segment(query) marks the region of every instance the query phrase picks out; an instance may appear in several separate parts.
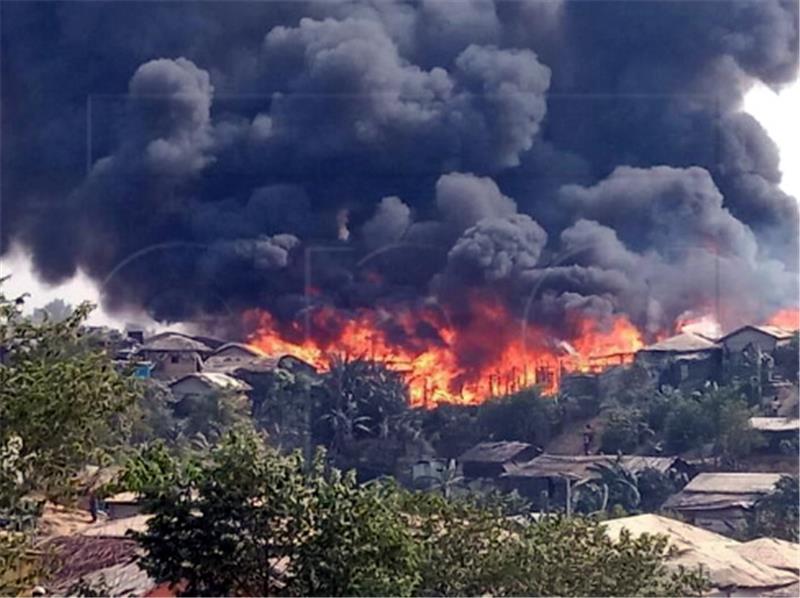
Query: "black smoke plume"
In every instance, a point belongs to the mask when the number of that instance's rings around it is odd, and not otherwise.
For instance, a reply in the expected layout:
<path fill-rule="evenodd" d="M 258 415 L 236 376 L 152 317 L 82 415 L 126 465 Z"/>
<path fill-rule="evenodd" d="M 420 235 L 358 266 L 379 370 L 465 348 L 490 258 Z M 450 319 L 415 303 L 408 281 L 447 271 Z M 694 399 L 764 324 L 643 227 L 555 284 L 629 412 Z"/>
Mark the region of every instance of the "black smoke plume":
<path fill-rule="evenodd" d="M 436 298 L 455 305 L 468 289 L 493 289 L 515 311 L 530 303 L 529 318 L 550 321 L 571 309 L 601 315 L 624 313 L 647 331 L 666 329 L 680 313 L 714 304 L 717 287 L 737 305 L 725 312 L 728 325 L 756 319 L 797 300 L 798 203 L 779 188 L 778 150 L 757 121 L 741 111 L 743 94 L 758 81 L 777 88 L 798 76 L 798 3 L 794 0 L 623 1 L 546 0 L 287 1 L 283 2 L 5 3 L 2 10 L 2 252 L 16 242 L 31 252 L 40 276 L 56 284 L 82 269 L 102 284 L 107 307 L 140 306 L 162 321 L 190 320 L 202 314 L 226 316 L 257 306 L 288 322 L 313 303 L 349 309 Z"/>

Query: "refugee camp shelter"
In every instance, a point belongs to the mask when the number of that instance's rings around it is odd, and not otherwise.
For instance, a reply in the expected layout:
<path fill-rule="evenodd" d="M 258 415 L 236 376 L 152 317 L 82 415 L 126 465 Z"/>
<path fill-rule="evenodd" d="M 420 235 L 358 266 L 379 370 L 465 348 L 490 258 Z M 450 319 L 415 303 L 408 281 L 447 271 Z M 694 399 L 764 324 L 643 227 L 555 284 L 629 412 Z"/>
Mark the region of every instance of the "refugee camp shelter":
<path fill-rule="evenodd" d="M 776 348 L 789 343 L 795 334 L 795 332 L 775 326 L 758 325 L 746 325 L 731 332 L 721 338 L 719 342 L 727 353 L 741 353 L 749 346 L 757 349 L 765 353 L 772 353 Z"/>
<path fill-rule="evenodd" d="M 141 508 L 140 498 L 134 492 L 123 492 L 108 497 L 103 500 L 104 509 L 110 520 L 123 519 L 135 516 L 140 514 Z"/>
<path fill-rule="evenodd" d="M 797 545 L 768 538 L 742 543 L 690 524 L 652 513 L 609 520 L 603 524 L 608 535 L 614 540 L 618 539 L 624 528 L 635 538 L 643 534 L 659 534 L 667 537 L 669 543 L 677 552 L 666 561 L 668 566 L 676 569 L 681 566 L 693 570 L 701 566 L 712 584 L 710 595 L 737 596 L 790 595 L 798 582 L 797 567 L 798 552 Z"/>
<path fill-rule="evenodd" d="M 229 392 L 239 394 L 248 392 L 251 388 L 247 383 L 232 376 L 222 373 L 200 372 L 186 375 L 172 382 L 169 386 L 173 394 L 178 401 L 188 396 L 208 396 L 217 393 Z"/>
<path fill-rule="evenodd" d="M 749 421 L 751 427 L 759 432 L 764 438 L 767 444 L 765 448 L 770 452 L 775 453 L 781 452 L 784 446 L 796 453 L 796 443 L 800 434 L 800 419 L 796 418 L 774 417 L 752 417 Z"/>
<path fill-rule="evenodd" d="M 483 442 L 469 449 L 458 458 L 458 462 L 461 464 L 464 476 L 473 478 L 480 477 L 496 477 L 504 473 L 504 466 L 508 464 L 525 462 L 536 456 L 541 451 L 536 447 L 528 443 L 504 441 L 505 442 Z"/>
<path fill-rule="evenodd" d="M 213 352 L 208 345 L 189 336 L 175 332 L 166 332 L 149 338 L 140 348 L 138 352 L 142 359 L 154 363 L 154 367 L 152 373 L 153 377 L 165 380 L 170 380 L 184 375 L 201 371 L 203 358 Z"/>
<path fill-rule="evenodd" d="M 759 499 L 771 493 L 783 474 L 771 473 L 701 473 L 694 478 L 678 493 L 668 498 L 664 505 L 664 509 L 675 511 L 688 522 L 724 534 L 733 534 L 745 527 L 747 514 Z"/>
<path fill-rule="evenodd" d="M 658 386 L 668 385 L 674 388 L 697 388 L 709 381 L 720 381 L 722 347 L 712 340 L 699 334 L 686 332 L 677 335 L 647 346 L 637 352 L 635 362 L 652 372 Z"/>
<path fill-rule="evenodd" d="M 516 490 L 541 507 L 540 499 L 545 492 L 551 505 L 564 504 L 566 497 L 566 483 L 572 484 L 598 477 L 597 467 L 601 465 L 609 466 L 617 463 L 632 474 L 637 475 L 648 469 L 653 469 L 678 480 L 686 481 L 694 474 L 694 469 L 680 457 L 655 457 L 631 455 L 557 455 L 544 453 L 527 462 L 506 464 L 500 480 L 503 487 L 508 490 Z"/>

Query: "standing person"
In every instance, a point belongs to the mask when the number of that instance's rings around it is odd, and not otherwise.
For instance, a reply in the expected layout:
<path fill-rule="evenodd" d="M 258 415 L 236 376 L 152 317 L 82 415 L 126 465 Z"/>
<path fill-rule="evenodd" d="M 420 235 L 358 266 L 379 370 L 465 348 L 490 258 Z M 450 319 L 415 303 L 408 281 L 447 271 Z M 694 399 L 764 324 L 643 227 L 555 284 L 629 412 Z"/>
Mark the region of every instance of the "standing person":
<path fill-rule="evenodd" d="M 98 520 L 98 513 L 99 509 L 98 500 L 94 492 L 92 492 L 90 496 L 89 503 L 89 509 L 91 517 L 91 522 L 94 523 Z"/>
<path fill-rule="evenodd" d="M 583 436 L 583 443 L 584 455 L 590 455 L 590 450 L 594 435 L 593 429 L 591 425 L 587 423 L 584 429 Z"/>
<path fill-rule="evenodd" d="M 779 415 L 780 410 L 781 406 L 781 402 L 777 396 L 776 395 L 771 402 L 771 408 L 772 416 L 774 417 L 778 417 Z"/>

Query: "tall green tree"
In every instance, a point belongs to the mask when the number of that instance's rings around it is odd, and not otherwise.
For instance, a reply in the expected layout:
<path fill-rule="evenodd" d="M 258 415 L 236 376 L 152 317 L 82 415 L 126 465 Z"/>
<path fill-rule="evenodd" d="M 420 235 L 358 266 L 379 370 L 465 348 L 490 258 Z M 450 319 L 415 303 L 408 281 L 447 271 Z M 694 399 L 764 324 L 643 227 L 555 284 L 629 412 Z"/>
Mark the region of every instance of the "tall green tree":
<path fill-rule="evenodd" d="M 401 374 L 391 370 L 378 361 L 334 359 L 329 370 L 323 377 L 321 385 L 315 389 L 311 422 L 311 435 L 313 444 L 326 447 L 332 462 L 341 469 L 356 469 L 361 477 L 365 479 L 395 473 L 395 465 L 407 447 L 422 442 L 420 416 L 408 406 L 408 388 Z"/>
<path fill-rule="evenodd" d="M 477 424 L 484 438 L 495 440 L 521 441 L 544 446 L 557 431 L 560 421 L 557 409 L 552 400 L 543 399 L 536 388 L 528 388 L 504 397 L 494 398 L 484 403 L 479 407 Z"/>
<path fill-rule="evenodd" d="M 107 355 L 90 349 L 82 336 L 82 325 L 93 307 L 83 303 L 62 321 L 45 320 L 37 325 L 21 315 L 21 301 L 9 301 L 0 295 L 0 446 L 7 446 L 12 439 L 20 443 L 20 458 L 25 462 L 25 472 L 16 492 L 23 494 L 35 489 L 51 496 L 68 490 L 72 478 L 89 462 L 96 462 L 110 450 L 117 446 L 128 421 L 124 415 L 139 394 L 132 379 L 118 372 Z"/>
<path fill-rule="evenodd" d="M 327 470 L 322 456 L 307 465 L 299 454 L 282 456 L 251 434 L 232 433 L 205 458 L 181 463 L 159 448 L 137 461 L 125 480 L 145 495 L 148 509 L 154 513 L 147 532 L 138 537 L 147 553 L 141 564 L 157 579 L 185 582 L 187 595 L 368 595 L 409 594 L 415 583 L 415 549 L 403 520 L 396 517 L 391 494 L 384 493 L 379 485 L 361 489 L 353 476 Z M 149 459 L 157 462 L 152 466 L 145 465 Z"/>
<path fill-rule="evenodd" d="M 800 483 L 796 477 L 784 476 L 777 483 L 773 492 L 760 499 L 756 504 L 750 522 L 749 529 L 751 537 L 761 537 L 766 536 L 775 537 L 794 542 L 800 542 Z"/>
<path fill-rule="evenodd" d="M 610 540 L 596 521 L 550 517 L 539 523 L 508 518 L 500 503 L 448 500 L 436 493 L 410 493 L 394 485 L 377 481 L 359 486 L 354 476 L 327 467 L 321 455 L 308 464 L 297 454 L 284 456 L 269 448 L 251 434 L 234 433 L 204 457 L 180 463 L 162 448 L 137 460 L 128 481 L 145 495 L 147 509 L 154 514 L 146 532 L 137 537 L 146 553 L 140 564 L 158 581 L 182 581 L 187 595 L 511 595 L 685 595 L 701 591 L 705 580 L 697 573 L 669 572 L 663 562 L 668 555 L 665 538 L 623 536 L 619 543 Z"/>
<path fill-rule="evenodd" d="M 130 421 L 126 413 L 138 395 L 138 390 L 130 379 L 116 371 L 107 356 L 90 348 L 83 335 L 83 324 L 92 307 L 86 303 L 54 319 L 46 313 L 36 320 L 22 316 L 23 299 L 7 300 L 0 292 L 0 517 L 5 520 L 3 532 L 0 536 L 0 595 L 13 595 L 32 586 L 41 570 L 41 563 L 37 552 L 33 550 L 33 530 L 41 511 L 41 502 L 30 498 L 32 493 L 50 498 L 61 497 L 71 492 L 76 474 L 88 463 L 97 463 L 119 446 Z"/>

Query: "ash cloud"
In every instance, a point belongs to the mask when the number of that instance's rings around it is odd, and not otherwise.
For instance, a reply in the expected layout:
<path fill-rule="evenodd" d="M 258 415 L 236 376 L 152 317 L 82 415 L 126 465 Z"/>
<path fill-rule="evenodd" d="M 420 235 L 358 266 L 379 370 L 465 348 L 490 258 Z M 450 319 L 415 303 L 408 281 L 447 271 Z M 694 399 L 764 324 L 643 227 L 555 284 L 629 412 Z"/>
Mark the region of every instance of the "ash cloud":
<path fill-rule="evenodd" d="M 31 250 L 40 275 L 51 283 L 67 279 L 79 266 L 101 282 L 109 307 L 135 304 L 168 321 L 261 307 L 288 322 L 307 306 L 307 270 L 314 288 L 313 304 L 345 308 L 424 303 L 431 295 L 453 305 L 471 289 L 489 289 L 518 311 L 529 301 L 531 318 L 559 329 L 574 311 L 605 317 L 622 312 L 646 330 L 663 329 L 681 312 L 711 303 L 717 271 L 723 293 L 737 298 L 726 322 L 732 325 L 797 301 L 798 203 L 779 188 L 778 150 L 758 122 L 740 111 L 742 96 L 755 81 L 778 87 L 797 77 L 798 2 L 783 0 L 697 2 L 539 1 L 391 2 L 348 0 L 331 2 L 90 4 L 16 3 L 3 8 L 2 251 L 15 242 Z M 339 238 L 336 219 L 347 213 L 349 239 Z M 91 146 L 86 146 L 87 99 L 91 97 Z M 325 248 L 308 262 L 308 248 Z"/>

